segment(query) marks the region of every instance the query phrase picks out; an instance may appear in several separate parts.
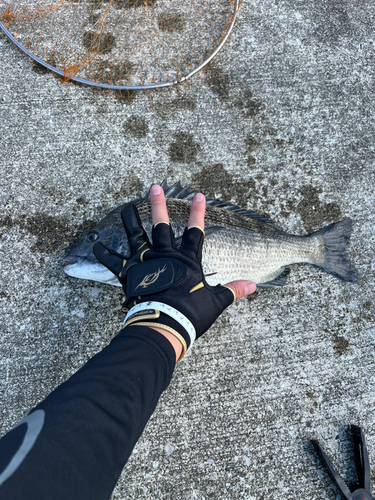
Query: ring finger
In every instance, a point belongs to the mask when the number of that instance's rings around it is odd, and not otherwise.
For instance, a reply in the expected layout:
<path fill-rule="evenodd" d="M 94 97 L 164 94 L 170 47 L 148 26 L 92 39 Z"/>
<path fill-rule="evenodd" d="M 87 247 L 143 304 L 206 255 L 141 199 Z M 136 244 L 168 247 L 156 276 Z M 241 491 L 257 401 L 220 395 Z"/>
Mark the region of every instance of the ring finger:
<path fill-rule="evenodd" d="M 204 232 L 204 222 L 206 203 L 206 199 L 202 193 L 197 193 L 193 199 L 189 218 L 187 226 L 189 227 L 196 226 L 200 227 Z"/>

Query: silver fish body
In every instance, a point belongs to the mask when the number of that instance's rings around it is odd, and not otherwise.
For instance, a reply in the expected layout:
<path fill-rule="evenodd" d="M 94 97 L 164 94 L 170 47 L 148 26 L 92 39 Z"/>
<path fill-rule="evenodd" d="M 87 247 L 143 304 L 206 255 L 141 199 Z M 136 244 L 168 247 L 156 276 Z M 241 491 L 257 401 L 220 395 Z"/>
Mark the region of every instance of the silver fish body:
<path fill-rule="evenodd" d="M 298 236 L 287 234 L 270 220 L 251 211 L 245 211 L 231 204 L 208 198 L 205 221 L 205 238 L 202 261 L 204 273 L 209 284 L 224 284 L 233 280 L 244 279 L 252 281 L 262 288 L 270 288 L 285 285 L 289 271 L 288 266 L 297 263 L 309 263 L 320 267 L 331 274 L 346 281 L 357 281 L 357 274 L 346 253 L 351 231 L 352 223 L 349 219 L 331 225 L 307 236 Z M 124 256 L 130 256 L 128 242 L 121 220 L 122 205 L 111 212 L 94 227 L 83 235 L 78 245 L 74 247 L 64 259 L 66 275 L 120 286 L 116 277 L 96 260 L 93 251 L 94 242 L 100 241 Z M 169 188 L 165 183 L 163 186 L 166 194 L 168 211 L 172 226 L 177 238 L 182 235 L 189 215 L 191 200 L 194 194 L 187 188 L 183 189 L 178 183 Z M 142 223 L 149 236 L 151 235 L 151 206 L 148 198 L 135 201 Z"/>

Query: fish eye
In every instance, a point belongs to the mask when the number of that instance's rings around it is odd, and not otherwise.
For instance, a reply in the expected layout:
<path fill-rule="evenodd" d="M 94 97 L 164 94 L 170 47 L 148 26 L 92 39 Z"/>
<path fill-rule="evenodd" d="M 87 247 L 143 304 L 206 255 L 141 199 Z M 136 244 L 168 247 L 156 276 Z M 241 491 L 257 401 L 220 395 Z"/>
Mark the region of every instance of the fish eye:
<path fill-rule="evenodd" d="M 91 243 L 97 240 L 98 238 L 98 233 L 94 232 L 92 232 L 86 235 L 86 241 L 90 243 Z"/>

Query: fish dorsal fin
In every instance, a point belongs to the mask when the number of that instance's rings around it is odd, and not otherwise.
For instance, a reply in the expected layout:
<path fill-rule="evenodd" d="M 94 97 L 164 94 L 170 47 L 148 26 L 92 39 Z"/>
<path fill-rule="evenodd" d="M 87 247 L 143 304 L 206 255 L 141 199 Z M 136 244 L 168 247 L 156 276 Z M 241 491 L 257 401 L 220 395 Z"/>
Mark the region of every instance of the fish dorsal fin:
<path fill-rule="evenodd" d="M 282 268 L 282 272 L 273 280 L 268 282 L 262 283 L 257 284 L 257 288 L 267 289 L 280 287 L 285 285 L 287 283 L 287 279 L 290 272 L 290 268 L 284 267 L 286 268 Z"/>
<path fill-rule="evenodd" d="M 225 209 L 243 216 L 258 220 L 279 232 L 285 233 L 285 231 L 276 225 L 273 221 L 266 217 L 251 210 L 245 210 L 230 202 L 225 202 L 218 198 L 214 199 L 205 194 L 205 196 L 207 205 L 214 207 Z M 199 191 L 192 191 L 189 186 L 184 188 L 179 181 L 170 186 L 169 186 L 165 178 L 161 184 L 161 186 L 164 190 L 165 198 L 182 199 L 190 202 Z M 148 192 L 148 198 L 151 196 Z"/>

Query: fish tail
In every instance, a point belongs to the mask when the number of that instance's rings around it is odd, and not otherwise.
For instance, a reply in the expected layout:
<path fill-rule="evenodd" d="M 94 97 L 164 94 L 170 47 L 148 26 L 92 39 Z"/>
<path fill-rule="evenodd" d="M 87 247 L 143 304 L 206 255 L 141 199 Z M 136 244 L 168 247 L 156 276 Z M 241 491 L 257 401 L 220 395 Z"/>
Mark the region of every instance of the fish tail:
<path fill-rule="evenodd" d="M 331 224 L 309 235 L 311 237 L 317 237 L 319 241 L 323 244 L 324 250 L 324 262 L 314 263 L 319 267 L 320 267 L 330 274 L 345 281 L 352 282 L 358 282 L 358 275 L 347 254 L 347 250 L 352 229 L 352 219 L 347 219 L 345 220 Z"/>

